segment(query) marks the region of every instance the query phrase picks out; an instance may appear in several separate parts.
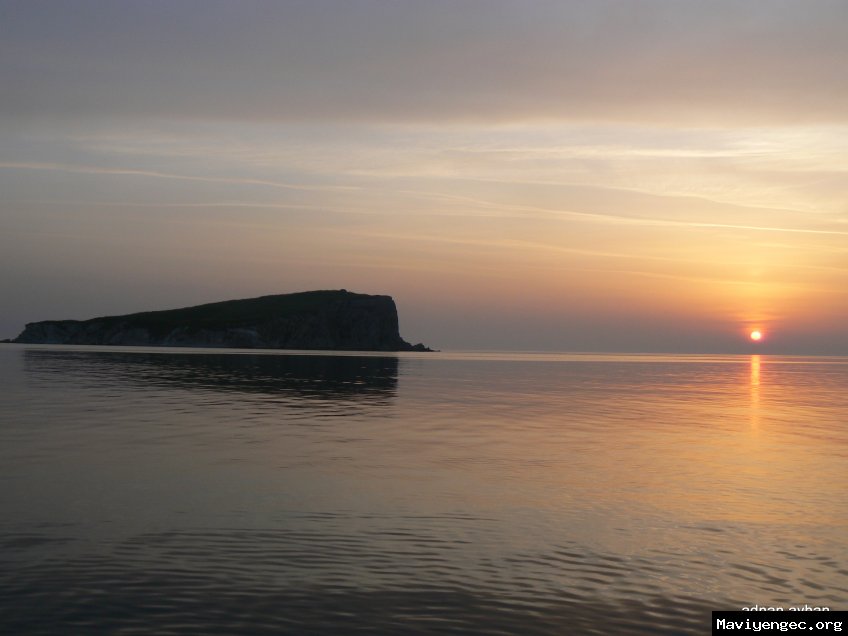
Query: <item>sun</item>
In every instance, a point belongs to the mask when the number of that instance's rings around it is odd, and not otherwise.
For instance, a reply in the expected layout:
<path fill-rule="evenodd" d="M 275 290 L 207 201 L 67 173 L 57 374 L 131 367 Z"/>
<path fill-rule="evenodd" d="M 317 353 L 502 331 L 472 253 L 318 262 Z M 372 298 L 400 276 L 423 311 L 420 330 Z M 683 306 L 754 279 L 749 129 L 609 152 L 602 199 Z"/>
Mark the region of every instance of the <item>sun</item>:
<path fill-rule="evenodd" d="M 750 339 L 755 342 L 760 341 L 763 337 L 763 336 L 762 332 L 758 330 L 755 330 L 750 332 Z"/>

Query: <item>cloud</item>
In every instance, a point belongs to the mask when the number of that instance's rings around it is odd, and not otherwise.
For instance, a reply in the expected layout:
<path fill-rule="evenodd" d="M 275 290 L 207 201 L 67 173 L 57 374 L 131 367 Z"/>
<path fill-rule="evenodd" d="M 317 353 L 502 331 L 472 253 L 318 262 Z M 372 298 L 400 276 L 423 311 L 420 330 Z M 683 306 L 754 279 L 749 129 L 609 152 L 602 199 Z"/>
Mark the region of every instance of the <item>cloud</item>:
<path fill-rule="evenodd" d="M 215 183 L 235 184 L 268 187 L 287 190 L 348 191 L 357 189 L 351 186 L 314 186 L 281 182 L 261 179 L 213 176 L 203 176 L 169 173 L 160 171 L 125 168 L 112 168 L 97 166 L 66 164 L 43 162 L 9 162 L 0 161 L 0 169 L 52 171 L 99 175 L 130 176 Z"/>
<path fill-rule="evenodd" d="M 505 1 L 321 0 L 279 2 L 194 0 L 117 3 L 106 0 L 55 1 L 0 1 L 0 80 L 7 89 L 0 106 L 0 116 L 17 120 L 85 118 L 169 118 L 253 121 L 508 122 L 541 119 L 703 124 L 844 122 L 848 111 L 848 85 L 844 80 L 844 60 L 848 58 L 848 38 L 844 37 L 848 6 L 843 0 L 717 0 L 707 3 L 682 0 Z"/>

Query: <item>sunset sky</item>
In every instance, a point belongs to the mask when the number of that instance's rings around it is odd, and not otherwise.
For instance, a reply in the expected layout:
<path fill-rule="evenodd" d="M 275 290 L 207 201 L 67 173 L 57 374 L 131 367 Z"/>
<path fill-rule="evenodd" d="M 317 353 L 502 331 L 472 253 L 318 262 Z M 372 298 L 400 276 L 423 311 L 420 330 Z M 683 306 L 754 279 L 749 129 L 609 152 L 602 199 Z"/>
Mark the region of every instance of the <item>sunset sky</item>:
<path fill-rule="evenodd" d="M 313 289 L 339 289 L 394 296 L 403 337 L 438 348 L 588 351 L 775 352 L 848 354 L 848 3 L 844 0 L 591 0 L 427 0 L 179 1 L 0 0 L 0 338 L 16 336 L 27 321 L 90 317 Z M 758 344 L 747 337 L 754 328 L 764 333 Z"/>

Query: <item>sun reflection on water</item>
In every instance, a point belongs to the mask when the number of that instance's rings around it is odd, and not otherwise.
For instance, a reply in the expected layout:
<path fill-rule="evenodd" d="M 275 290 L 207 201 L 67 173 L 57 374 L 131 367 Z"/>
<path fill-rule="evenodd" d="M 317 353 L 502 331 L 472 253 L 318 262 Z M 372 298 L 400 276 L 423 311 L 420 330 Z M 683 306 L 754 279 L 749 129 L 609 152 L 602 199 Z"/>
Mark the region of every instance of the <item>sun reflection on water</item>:
<path fill-rule="evenodd" d="M 751 425 L 752 431 L 758 431 L 760 423 L 760 392 L 761 370 L 761 355 L 752 355 L 750 361 L 750 387 Z"/>

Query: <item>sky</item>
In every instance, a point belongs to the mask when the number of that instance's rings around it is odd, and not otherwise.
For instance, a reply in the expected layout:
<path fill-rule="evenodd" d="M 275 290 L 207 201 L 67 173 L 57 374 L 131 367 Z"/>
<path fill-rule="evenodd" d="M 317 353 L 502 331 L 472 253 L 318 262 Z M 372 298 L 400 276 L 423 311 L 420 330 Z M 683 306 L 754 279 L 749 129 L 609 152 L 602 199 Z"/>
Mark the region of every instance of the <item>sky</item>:
<path fill-rule="evenodd" d="M 426 0 L 144 0 L 0 0 L 0 338 L 16 336 L 28 321 L 92 317 L 315 289 L 339 289 L 394 296 L 404 338 L 444 350 L 495 350 L 848 354 L 848 3 L 843 0 Z M 756 345 L 747 335 L 756 328 L 765 335 Z"/>

